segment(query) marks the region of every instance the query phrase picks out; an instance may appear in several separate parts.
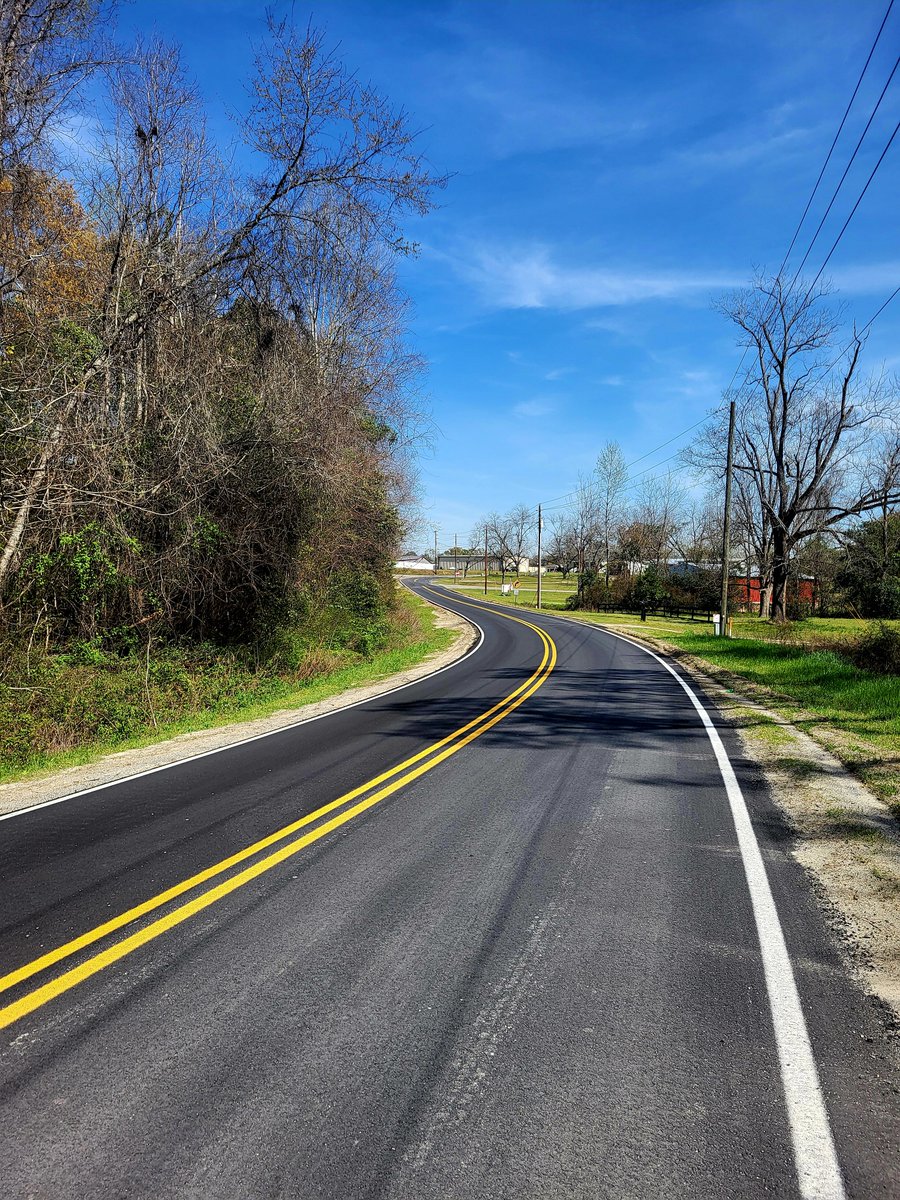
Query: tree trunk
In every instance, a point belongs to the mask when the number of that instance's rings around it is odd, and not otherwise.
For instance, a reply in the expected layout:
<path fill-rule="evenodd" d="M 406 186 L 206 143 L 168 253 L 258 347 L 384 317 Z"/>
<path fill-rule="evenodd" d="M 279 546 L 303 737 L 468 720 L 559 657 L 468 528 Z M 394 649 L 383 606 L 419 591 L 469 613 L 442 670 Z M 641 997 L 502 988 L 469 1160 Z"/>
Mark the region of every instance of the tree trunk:
<path fill-rule="evenodd" d="M 0 559 L 0 597 L 1 599 L 34 504 L 46 482 L 49 464 L 53 453 L 62 436 L 63 430 L 76 405 L 78 395 L 73 395 L 66 404 L 31 474 L 30 480 L 20 503 Z"/>
<path fill-rule="evenodd" d="M 783 529 L 776 528 L 773 532 L 773 550 L 772 587 L 770 616 L 772 620 L 778 623 L 784 623 L 787 619 L 787 610 L 788 552 L 787 540 Z"/>

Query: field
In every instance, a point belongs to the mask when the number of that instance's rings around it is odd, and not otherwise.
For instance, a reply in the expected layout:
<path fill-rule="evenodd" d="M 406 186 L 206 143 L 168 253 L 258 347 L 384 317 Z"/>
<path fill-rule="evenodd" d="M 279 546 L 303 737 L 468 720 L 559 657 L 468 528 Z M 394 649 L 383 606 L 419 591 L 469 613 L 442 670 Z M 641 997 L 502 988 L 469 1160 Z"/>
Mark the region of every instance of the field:
<path fill-rule="evenodd" d="M 732 616 L 733 638 L 771 641 L 779 644 L 812 647 L 851 642 L 870 626 L 869 620 L 845 617 L 813 617 L 779 626 L 753 614 L 737 613 Z M 676 633 L 682 630 L 702 630 L 711 634 L 713 625 L 705 619 L 705 612 L 694 618 L 648 614 L 647 623 L 642 623 L 637 613 L 580 613 L 579 615 L 605 623 Z M 573 572 L 565 580 L 559 573 L 548 573 L 542 579 L 542 608 L 549 610 L 565 610 L 565 600 L 576 591 L 576 577 Z M 492 574 L 488 578 L 487 598 L 527 607 L 536 607 L 536 576 L 521 576 L 518 596 L 501 597 L 501 576 Z M 436 575 L 436 580 L 465 594 L 484 598 L 484 576 L 454 579 L 452 573 Z M 886 623 L 900 629 L 900 620 Z M 510 583 L 515 578 L 507 574 L 505 582 Z"/>
<path fill-rule="evenodd" d="M 869 621 L 846 618 L 811 618 L 780 627 L 752 615 L 739 614 L 734 619 L 734 638 L 716 638 L 708 621 L 650 615 L 644 623 L 637 614 L 576 612 L 571 617 L 646 637 L 729 674 L 737 690 L 748 690 L 827 746 L 900 816 L 900 676 L 863 670 L 837 652 L 872 627 Z M 574 582 L 550 576 L 543 589 L 546 609 L 563 608 L 565 596 L 574 591 Z M 518 607 L 534 606 L 534 579 L 523 580 Z M 483 583 L 465 581 L 458 591 L 483 596 Z M 499 600 L 499 579 L 489 579 L 489 599 Z M 900 630 L 900 620 L 886 623 Z"/>

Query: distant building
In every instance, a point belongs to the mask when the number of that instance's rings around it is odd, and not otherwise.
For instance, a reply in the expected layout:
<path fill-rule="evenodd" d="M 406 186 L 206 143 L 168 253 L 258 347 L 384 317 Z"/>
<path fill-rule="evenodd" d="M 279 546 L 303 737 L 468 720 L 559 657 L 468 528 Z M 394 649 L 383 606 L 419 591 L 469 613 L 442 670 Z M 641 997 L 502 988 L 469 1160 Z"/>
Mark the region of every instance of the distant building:
<path fill-rule="evenodd" d="M 484 555 L 458 554 L 443 552 L 438 555 L 438 570 L 442 572 L 450 572 L 457 571 L 462 575 L 484 573 Z M 500 557 L 488 554 L 488 573 L 499 573 L 501 569 Z"/>
<path fill-rule="evenodd" d="M 416 572 L 425 572 L 432 573 L 434 570 L 434 564 L 427 558 L 409 551 L 404 551 L 394 565 L 394 569 L 399 571 Z"/>
<path fill-rule="evenodd" d="M 756 611 L 767 617 L 771 600 L 771 586 L 761 581 L 757 573 L 752 572 L 747 574 L 730 575 L 729 585 L 738 608 L 747 611 Z M 813 607 L 815 600 L 815 580 L 807 575 L 789 579 L 787 586 L 787 597 L 789 602 Z"/>

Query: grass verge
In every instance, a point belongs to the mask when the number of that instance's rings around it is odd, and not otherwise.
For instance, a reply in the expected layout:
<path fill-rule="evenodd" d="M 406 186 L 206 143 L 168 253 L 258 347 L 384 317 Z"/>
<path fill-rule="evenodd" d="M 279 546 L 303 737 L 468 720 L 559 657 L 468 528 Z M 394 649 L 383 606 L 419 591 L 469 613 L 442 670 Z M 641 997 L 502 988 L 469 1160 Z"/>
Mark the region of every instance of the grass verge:
<path fill-rule="evenodd" d="M 812 649 L 802 644 L 747 637 L 728 639 L 714 637 L 706 624 L 677 618 L 651 617 L 644 623 L 633 615 L 578 612 L 571 617 L 648 639 L 664 650 L 685 656 L 702 670 L 712 667 L 717 681 L 764 703 L 828 749 L 900 817 L 900 675 L 874 673 L 857 666 L 827 647 Z M 848 622 L 835 623 L 838 638 L 845 637 Z"/>
<path fill-rule="evenodd" d="M 435 625 L 435 610 L 406 590 L 399 593 L 386 639 L 371 656 L 310 646 L 295 664 L 274 669 L 271 664 L 253 665 L 246 653 L 213 647 L 172 648 L 124 657 L 103 656 L 94 662 L 74 661 L 72 655 L 48 655 L 33 659 L 27 678 L 19 671 L 16 683 L 0 681 L 0 784 L 89 762 L 105 754 L 149 745 L 169 738 L 310 704 L 408 669 L 451 644 L 455 633 Z"/>

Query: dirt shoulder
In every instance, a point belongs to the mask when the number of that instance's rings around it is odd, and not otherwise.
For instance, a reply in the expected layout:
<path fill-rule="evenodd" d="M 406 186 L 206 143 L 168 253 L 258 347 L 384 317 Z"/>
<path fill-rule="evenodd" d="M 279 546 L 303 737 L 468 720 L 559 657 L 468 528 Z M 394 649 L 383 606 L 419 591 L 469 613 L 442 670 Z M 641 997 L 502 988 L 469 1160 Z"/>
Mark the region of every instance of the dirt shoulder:
<path fill-rule="evenodd" d="M 298 708 L 278 711 L 264 717 L 184 734 L 152 745 L 105 755 L 91 763 L 0 785 L 0 815 L 54 800 L 200 755 L 328 713 L 377 696 L 429 675 L 461 658 L 478 639 L 478 631 L 468 620 L 427 601 L 435 611 L 435 626 L 452 630 L 457 635 L 450 646 L 427 657 L 420 663 L 399 673 Z"/>

